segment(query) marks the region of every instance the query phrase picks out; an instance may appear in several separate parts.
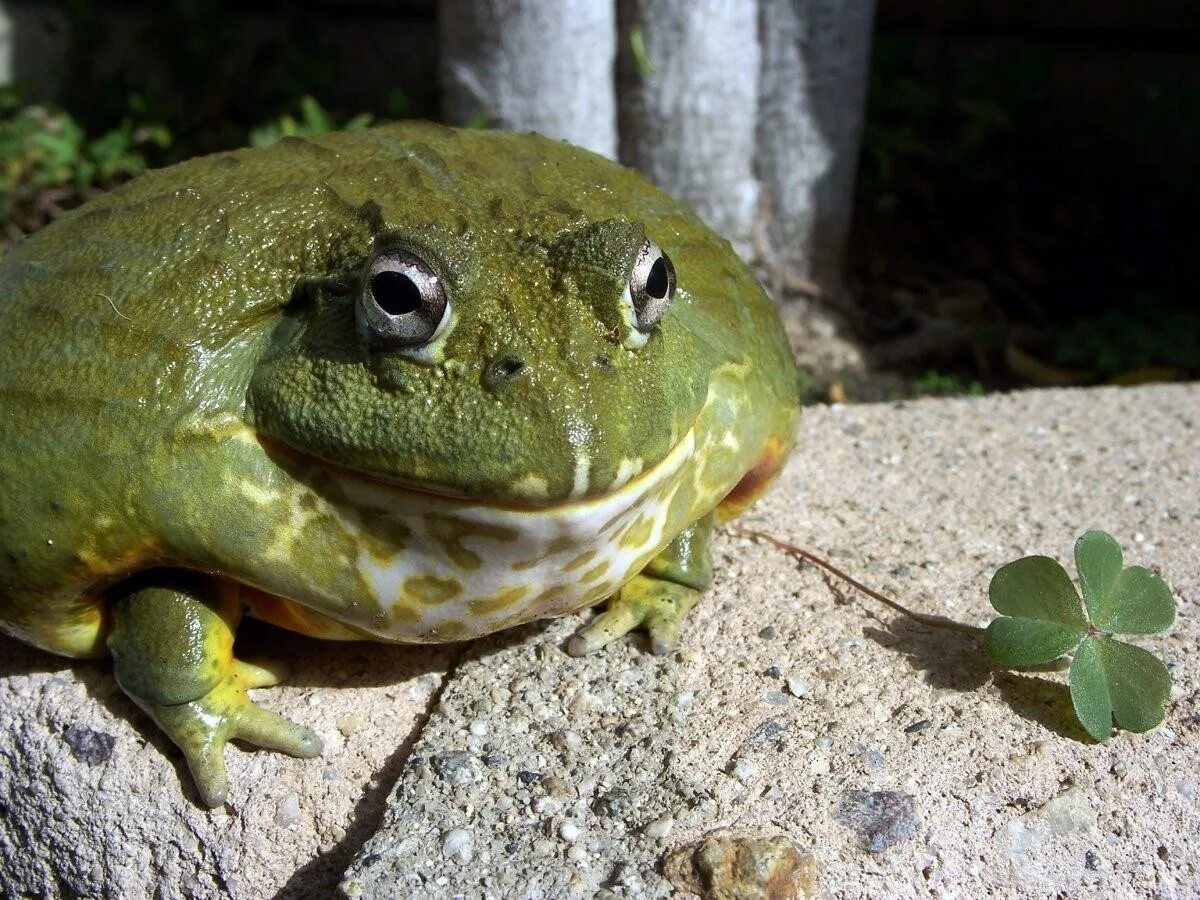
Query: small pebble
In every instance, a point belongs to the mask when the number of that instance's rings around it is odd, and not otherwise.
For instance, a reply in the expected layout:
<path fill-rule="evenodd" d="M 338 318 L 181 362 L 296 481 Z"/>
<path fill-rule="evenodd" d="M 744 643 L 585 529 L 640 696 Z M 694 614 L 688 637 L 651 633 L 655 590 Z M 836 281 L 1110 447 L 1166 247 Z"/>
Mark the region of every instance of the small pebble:
<path fill-rule="evenodd" d="M 837 821 L 857 834 L 861 847 L 871 853 L 880 853 L 897 842 L 915 839 L 919 822 L 914 801 L 910 795 L 891 791 L 868 792 L 860 790 L 848 790 L 843 794 L 835 814 Z"/>
<path fill-rule="evenodd" d="M 92 766 L 105 763 L 111 756 L 117 739 L 112 735 L 94 730 L 77 724 L 72 724 L 65 730 L 63 738 L 70 748 L 75 758 Z"/>
<path fill-rule="evenodd" d="M 477 779 L 477 775 L 471 764 L 472 760 L 470 754 L 462 751 L 455 751 L 440 754 L 433 759 L 434 769 L 446 781 L 455 786 L 466 786 L 474 783 Z"/>
<path fill-rule="evenodd" d="M 885 764 L 885 759 L 881 753 L 872 749 L 867 749 L 862 752 L 859 757 L 862 764 L 865 769 L 873 771 L 883 768 Z"/>
<path fill-rule="evenodd" d="M 567 858 L 574 862 L 581 862 L 587 859 L 587 854 L 585 849 L 581 845 L 575 844 L 568 849 L 567 854 Z"/>
<path fill-rule="evenodd" d="M 781 678 L 782 672 L 778 666 L 773 665 L 763 671 L 764 676 L 771 678 Z"/>
<path fill-rule="evenodd" d="M 787 678 L 786 683 L 788 690 L 794 697 L 801 698 L 807 695 L 810 690 L 810 686 L 806 680 L 798 676 L 792 675 Z"/>
<path fill-rule="evenodd" d="M 565 841 L 569 843 L 573 843 L 577 841 L 582 833 L 580 827 L 574 823 L 569 821 L 564 823 L 560 826 L 559 833 L 560 837 Z"/>
<path fill-rule="evenodd" d="M 444 835 L 442 850 L 443 858 L 456 858 L 462 863 L 470 862 L 473 857 L 473 843 L 471 834 L 463 829 L 452 829 Z"/>
<path fill-rule="evenodd" d="M 764 640 L 770 640 L 776 637 L 776 629 L 772 626 L 767 626 L 758 631 L 758 637 Z"/>
<path fill-rule="evenodd" d="M 927 729 L 933 724 L 930 719 L 922 719 L 911 724 L 904 728 L 904 732 L 908 734 L 918 733 Z"/>
<path fill-rule="evenodd" d="M 1099 869 L 1101 858 L 1097 852 L 1089 849 L 1085 854 L 1084 864 L 1086 869 L 1094 871 Z"/>
<path fill-rule="evenodd" d="M 476 720 L 471 722 L 468 729 L 470 734 L 477 737 L 485 737 L 488 733 L 488 727 L 487 723 L 481 720 Z"/>
<path fill-rule="evenodd" d="M 666 838 L 672 830 L 674 824 L 674 820 L 672 816 L 668 814 L 658 818 L 647 824 L 642 830 L 645 835 L 653 839 L 660 840 Z"/>
<path fill-rule="evenodd" d="M 362 716 L 356 713 L 351 713 L 339 719 L 337 723 L 338 730 L 347 738 L 364 725 L 364 720 Z"/>
<path fill-rule="evenodd" d="M 286 827 L 292 824 L 298 819 L 300 810 L 299 803 L 299 796 L 295 793 L 289 793 L 280 798 L 277 804 L 275 818 L 276 824 Z"/>
<path fill-rule="evenodd" d="M 528 785 L 538 782 L 542 777 L 541 773 L 527 770 L 522 770 L 517 773 L 517 778 L 524 784 Z"/>
<path fill-rule="evenodd" d="M 571 750 L 578 749 L 582 744 L 582 737 L 576 732 L 569 729 L 565 729 L 557 732 L 553 735 L 552 740 L 555 746 L 561 750 Z"/>
<path fill-rule="evenodd" d="M 757 772 L 757 766 L 750 760 L 746 758 L 739 758 L 734 764 L 731 769 L 731 774 L 740 781 L 745 782 L 753 778 Z"/>

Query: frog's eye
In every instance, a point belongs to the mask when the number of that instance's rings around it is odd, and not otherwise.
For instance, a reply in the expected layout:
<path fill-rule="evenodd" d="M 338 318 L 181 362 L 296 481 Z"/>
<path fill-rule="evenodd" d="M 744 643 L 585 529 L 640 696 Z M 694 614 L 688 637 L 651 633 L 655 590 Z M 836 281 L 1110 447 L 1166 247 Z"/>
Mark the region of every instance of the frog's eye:
<path fill-rule="evenodd" d="M 360 334 L 367 345 L 375 349 L 409 349 L 423 346 L 435 338 L 448 318 L 449 303 L 442 280 L 426 263 L 411 253 L 396 249 L 375 257 L 368 267 L 357 313 Z"/>
<path fill-rule="evenodd" d="M 674 297 L 676 276 L 674 268 L 669 258 L 656 243 L 647 239 L 637 254 L 630 276 L 629 289 L 635 317 L 635 324 L 639 332 L 648 333 L 657 325 L 669 307 Z"/>

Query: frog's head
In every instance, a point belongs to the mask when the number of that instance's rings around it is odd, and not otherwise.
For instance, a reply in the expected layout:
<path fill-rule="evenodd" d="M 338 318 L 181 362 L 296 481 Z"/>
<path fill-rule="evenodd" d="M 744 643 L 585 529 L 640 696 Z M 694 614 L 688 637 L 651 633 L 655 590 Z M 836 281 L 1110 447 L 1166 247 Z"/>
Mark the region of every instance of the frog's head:
<path fill-rule="evenodd" d="M 260 433 L 289 449 L 365 476 L 435 493 L 513 505 L 543 505 L 607 494 L 662 461 L 687 435 L 707 396 L 708 378 L 695 339 L 678 318 L 691 299 L 665 248 L 642 222 L 618 216 L 592 220 L 565 204 L 515 221 L 498 200 L 486 209 L 495 217 L 489 227 L 478 227 L 479 208 L 406 227 L 382 225 L 334 276 L 299 286 L 252 379 L 249 406 Z"/>

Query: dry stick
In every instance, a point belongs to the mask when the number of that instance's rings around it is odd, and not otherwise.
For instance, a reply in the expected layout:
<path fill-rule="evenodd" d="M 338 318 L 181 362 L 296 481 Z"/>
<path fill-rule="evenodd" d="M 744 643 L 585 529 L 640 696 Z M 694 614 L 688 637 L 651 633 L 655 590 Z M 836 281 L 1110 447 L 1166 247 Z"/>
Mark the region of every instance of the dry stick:
<path fill-rule="evenodd" d="M 825 570 L 848 583 L 867 596 L 903 615 L 927 626 L 952 630 L 975 636 L 982 634 L 982 629 L 939 616 L 931 616 L 919 613 L 909 609 L 861 583 L 830 563 L 799 547 L 776 538 L 767 533 L 734 525 L 731 530 L 744 535 L 765 541 L 784 551 L 795 558 L 809 562 Z"/>

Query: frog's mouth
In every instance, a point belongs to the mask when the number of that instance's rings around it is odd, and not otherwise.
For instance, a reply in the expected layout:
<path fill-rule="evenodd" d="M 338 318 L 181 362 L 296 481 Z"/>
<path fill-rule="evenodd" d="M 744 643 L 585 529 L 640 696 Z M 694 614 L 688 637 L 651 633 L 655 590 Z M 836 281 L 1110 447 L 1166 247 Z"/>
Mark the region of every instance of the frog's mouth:
<path fill-rule="evenodd" d="M 611 485 L 602 492 L 585 495 L 587 466 L 577 461 L 576 487 L 570 496 L 563 498 L 541 498 L 534 489 L 495 498 L 487 498 L 448 486 L 419 483 L 383 474 L 355 469 L 295 449 L 267 434 L 256 432 L 257 438 L 267 455 L 320 493 L 322 485 L 332 480 L 342 485 L 355 484 L 365 488 L 374 488 L 382 496 L 424 498 L 454 507 L 481 507 L 515 512 L 562 512 L 606 507 L 616 498 L 635 498 L 651 492 L 656 485 L 678 473 L 692 456 L 696 445 L 695 423 L 687 431 L 660 460 L 645 469 L 641 460 L 631 460 L 624 464 Z"/>

